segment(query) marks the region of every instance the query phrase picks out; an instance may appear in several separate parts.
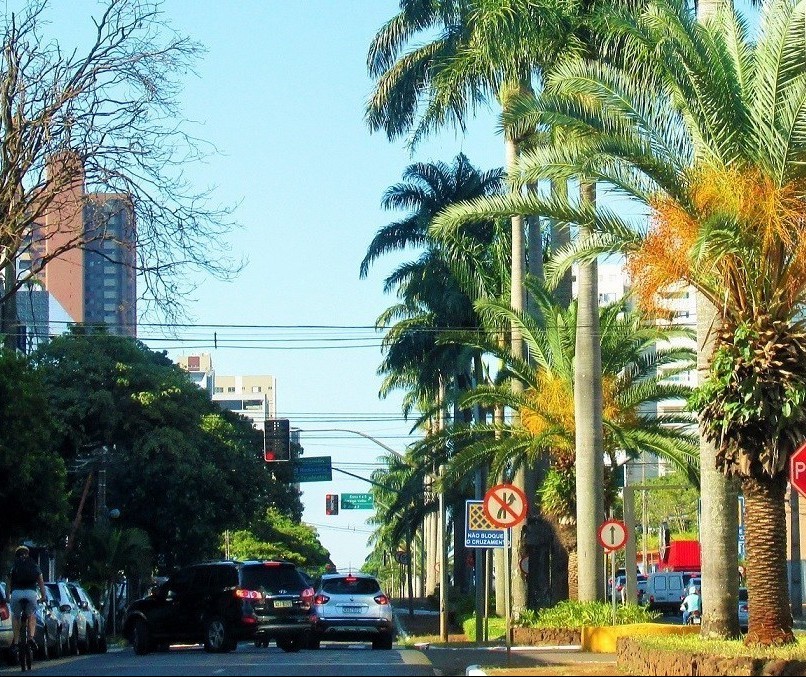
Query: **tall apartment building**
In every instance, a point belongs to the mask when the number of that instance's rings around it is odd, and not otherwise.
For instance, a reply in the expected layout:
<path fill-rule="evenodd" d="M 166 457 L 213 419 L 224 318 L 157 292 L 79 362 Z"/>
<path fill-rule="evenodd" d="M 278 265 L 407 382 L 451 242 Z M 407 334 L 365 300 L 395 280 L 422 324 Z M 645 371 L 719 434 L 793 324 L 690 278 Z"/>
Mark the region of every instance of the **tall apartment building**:
<path fill-rule="evenodd" d="M 18 262 L 23 271 L 39 256 L 47 256 L 66 249 L 47 263 L 39 276 L 44 288 L 75 323 L 106 324 L 112 334 L 136 336 L 137 311 L 136 268 L 136 230 L 133 206 L 128 196 L 123 194 L 86 192 L 84 171 L 80 161 L 73 156 L 66 155 L 52 161 L 69 167 L 70 179 L 52 198 L 42 221 L 35 226 L 30 252 Z M 68 246 L 78 238 L 87 244 L 80 248 Z M 25 303 L 25 298 L 18 298 L 18 308 Z"/>
<path fill-rule="evenodd" d="M 276 404 L 275 400 L 276 388 L 275 377 L 267 375 L 245 375 L 241 376 L 215 375 L 212 399 L 223 409 L 231 410 L 252 420 L 255 428 L 265 432 L 265 423 L 267 419 L 276 418 Z"/>
<path fill-rule="evenodd" d="M 207 392 L 211 400 L 214 392 L 214 383 L 215 373 L 213 369 L 211 354 L 207 353 L 203 353 L 195 355 L 181 356 L 176 360 L 178 365 L 189 374 L 192 381 L 198 386 Z"/>

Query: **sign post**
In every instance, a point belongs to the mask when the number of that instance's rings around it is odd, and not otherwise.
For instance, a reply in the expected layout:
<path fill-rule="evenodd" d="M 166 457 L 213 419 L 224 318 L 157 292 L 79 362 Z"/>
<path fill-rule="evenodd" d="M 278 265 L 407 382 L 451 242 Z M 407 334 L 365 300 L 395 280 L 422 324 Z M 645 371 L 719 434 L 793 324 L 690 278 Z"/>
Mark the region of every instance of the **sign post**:
<path fill-rule="evenodd" d="M 597 533 L 597 537 L 600 544 L 610 556 L 611 572 L 611 594 L 613 614 L 613 625 L 616 626 L 616 566 L 615 555 L 616 551 L 624 547 L 627 541 L 628 535 L 626 526 L 622 521 L 611 519 L 604 522 L 600 525 Z"/>
<path fill-rule="evenodd" d="M 511 582 L 510 537 L 511 528 L 518 525 L 525 519 L 528 511 L 528 501 L 523 491 L 514 485 L 508 484 L 501 484 L 493 487 L 486 492 L 483 502 L 483 512 L 492 524 L 504 529 L 504 561 L 505 595 L 506 643 L 508 655 L 511 651 L 512 638 L 511 625 Z"/>

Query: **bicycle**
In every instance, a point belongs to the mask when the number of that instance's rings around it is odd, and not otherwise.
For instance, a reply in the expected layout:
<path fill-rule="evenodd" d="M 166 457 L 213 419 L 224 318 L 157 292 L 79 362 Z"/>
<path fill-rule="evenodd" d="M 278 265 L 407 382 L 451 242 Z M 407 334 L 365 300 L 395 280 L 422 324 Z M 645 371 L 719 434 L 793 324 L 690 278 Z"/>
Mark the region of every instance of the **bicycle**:
<path fill-rule="evenodd" d="M 20 665 L 22 671 L 31 670 L 33 655 L 33 650 L 29 635 L 29 618 L 30 614 L 28 609 L 30 601 L 24 598 L 20 600 L 21 610 L 19 620 L 20 624 L 18 650 L 18 657 Z"/>

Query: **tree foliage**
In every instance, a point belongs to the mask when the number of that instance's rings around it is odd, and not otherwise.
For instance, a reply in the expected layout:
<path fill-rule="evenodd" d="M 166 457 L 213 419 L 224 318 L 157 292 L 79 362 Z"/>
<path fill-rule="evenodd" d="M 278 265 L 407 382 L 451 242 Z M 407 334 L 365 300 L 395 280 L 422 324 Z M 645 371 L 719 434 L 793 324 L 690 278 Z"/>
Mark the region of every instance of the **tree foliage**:
<path fill-rule="evenodd" d="M 220 409 L 163 354 L 154 352 L 135 340 L 79 327 L 41 348 L 34 357 L 55 413 L 56 438 L 64 458 L 78 470 L 88 471 L 100 467 L 106 447 L 108 506 L 121 509 L 121 527 L 137 527 L 148 533 L 160 568 L 218 555 L 221 531 L 246 527 L 257 513 L 273 505 L 297 520 L 302 511 L 298 494 L 287 479 L 278 476 L 262 461 L 262 436 L 246 419 Z M 78 474 L 74 485 L 76 493 L 84 478 Z"/>
<path fill-rule="evenodd" d="M 28 538 L 49 544 L 66 526 L 65 465 L 53 442 L 52 412 L 40 379 L 23 358 L 13 353 L 0 351 L 0 479 L 0 503 L 3 507 L 3 516 L 0 520 L 0 548 L 7 546 L 12 539 Z"/>
<path fill-rule="evenodd" d="M 311 526 L 294 521 L 276 508 L 268 508 L 260 518 L 254 520 L 250 529 L 235 531 L 230 537 L 229 548 L 231 556 L 235 559 L 280 560 L 290 561 L 305 568 L 310 574 L 321 574 L 330 560 L 329 552 L 321 544 L 317 531 Z"/>

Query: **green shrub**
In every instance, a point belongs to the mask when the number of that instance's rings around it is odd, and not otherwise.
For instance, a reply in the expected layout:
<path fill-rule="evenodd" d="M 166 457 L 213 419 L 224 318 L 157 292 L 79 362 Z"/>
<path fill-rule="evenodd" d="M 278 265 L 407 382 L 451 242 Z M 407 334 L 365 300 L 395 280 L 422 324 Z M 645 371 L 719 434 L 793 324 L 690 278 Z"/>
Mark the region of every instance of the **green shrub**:
<path fill-rule="evenodd" d="M 536 612 L 528 610 L 522 613 L 516 624 L 523 627 L 580 628 L 584 626 L 607 626 L 613 624 L 613 609 L 611 604 L 600 602 L 584 602 L 565 600 L 550 608 L 541 609 Z M 618 605 L 616 609 L 616 625 L 651 622 L 661 616 L 660 612 L 650 612 L 644 606 L 628 605 Z"/>
<path fill-rule="evenodd" d="M 506 619 L 495 616 L 492 616 L 488 618 L 488 638 L 492 641 L 505 637 L 506 629 Z M 468 640 L 472 642 L 476 642 L 476 616 L 473 614 L 464 619 L 462 623 L 463 631 Z"/>

